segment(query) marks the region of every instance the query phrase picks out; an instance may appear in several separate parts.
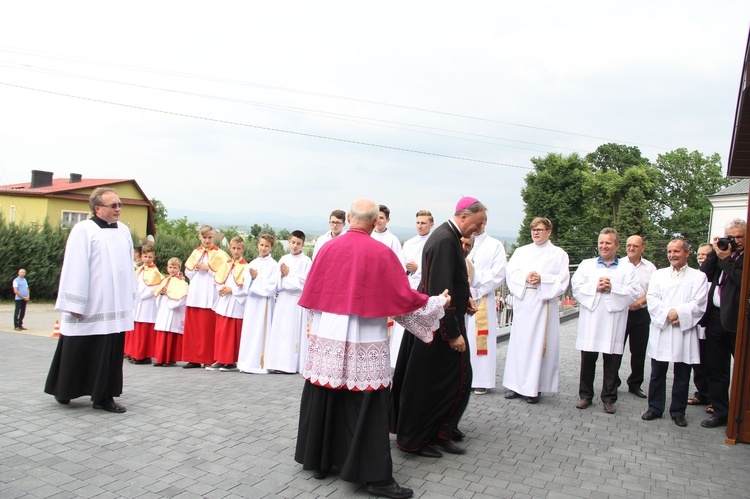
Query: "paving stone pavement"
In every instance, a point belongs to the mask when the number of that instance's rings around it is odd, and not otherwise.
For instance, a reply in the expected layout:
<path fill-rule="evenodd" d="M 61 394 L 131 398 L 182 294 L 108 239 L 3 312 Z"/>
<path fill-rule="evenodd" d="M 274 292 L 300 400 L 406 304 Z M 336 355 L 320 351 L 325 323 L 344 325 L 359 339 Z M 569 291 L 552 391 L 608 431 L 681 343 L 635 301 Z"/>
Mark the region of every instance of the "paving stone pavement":
<path fill-rule="evenodd" d="M 299 375 L 252 375 L 125 364 L 125 389 L 120 401 L 129 411 L 122 415 L 93 410 L 89 401 L 82 397 L 63 407 L 42 391 L 56 340 L 48 337 L 56 318 L 49 305 L 32 304 L 26 324 L 38 335 L 13 333 L 8 306 L 0 306 L 0 498 L 124 497 L 129 498 L 265 498 L 368 497 L 363 487 L 331 477 L 319 481 L 293 461 L 299 401 L 303 381 Z M 483 396 L 473 396 L 461 427 L 468 434 L 466 455 L 430 459 L 405 454 L 392 447 L 396 481 L 414 489 L 416 497 L 502 498 L 711 497 L 747 497 L 750 483 L 750 445 L 725 445 L 723 429 L 704 429 L 698 424 L 706 416 L 701 407 L 688 407 L 688 428 L 679 428 L 667 418 L 646 423 L 639 418 L 647 404 L 621 389 L 616 415 L 605 415 L 600 401 L 587 410 L 576 410 L 579 354 L 574 348 L 576 319 L 563 324 L 560 394 L 544 395 L 537 406 L 521 400 L 504 400 L 502 387 Z M 502 376 L 507 342 L 498 347 L 498 381 Z M 629 375 L 629 361 L 626 353 L 620 375 Z"/>

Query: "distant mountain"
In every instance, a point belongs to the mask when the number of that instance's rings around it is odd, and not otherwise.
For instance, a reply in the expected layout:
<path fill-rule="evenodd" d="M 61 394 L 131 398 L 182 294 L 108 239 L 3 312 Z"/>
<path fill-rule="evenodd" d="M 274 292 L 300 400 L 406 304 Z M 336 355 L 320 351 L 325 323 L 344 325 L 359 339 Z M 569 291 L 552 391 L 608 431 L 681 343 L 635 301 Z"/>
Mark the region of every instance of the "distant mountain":
<path fill-rule="evenodd" d="M 215 213 L 175 208 L 169 208 L 169 219 L 187 218 L 189 222 L 196 222 L 202 225 L 211 225 L 218 228 L 224 228 L 236 225 L 240 230 L 248 230 L 254 224 L 262 225 L 267 224 L 276 230 L 286 229 L 290 231 L 301 230 L 307 234 L 309 238 L 315 238 L 329 230 L 327 224 L 317 216 L 292 216 L 275 212 L 222 213 Z M 389 230 L 403 242 L 416 235 L 415 227 L 404 227 L 388 226 Z M 494 233 L 490 230 L 490 235 L 504 242 L 509 249 L 510 245 L 515 244 L 517 234 L 505 232 Z"/>

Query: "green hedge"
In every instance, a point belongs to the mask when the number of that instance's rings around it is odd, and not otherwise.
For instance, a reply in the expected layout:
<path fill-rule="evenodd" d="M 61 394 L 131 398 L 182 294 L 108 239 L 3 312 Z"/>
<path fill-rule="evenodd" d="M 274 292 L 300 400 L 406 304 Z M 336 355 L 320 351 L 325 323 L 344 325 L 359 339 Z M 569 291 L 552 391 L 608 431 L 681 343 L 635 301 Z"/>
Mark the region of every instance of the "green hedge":
<path fill-rule="evenodd" d="M 19 224 L 6 225 L 4 220 L 0 216 L 0 277 L 2 281 L 0 288 L 0 299 L 13 299 L 12 281 L 17 275 L 18 269 L 23 268 L 27 271 L 26 279 L 29 283 L 32 300 L 54 300 L 56 297 L 61 268 L 68 231 L 59 227 L 52 228 L 47 222 L 43 226 Z"/>

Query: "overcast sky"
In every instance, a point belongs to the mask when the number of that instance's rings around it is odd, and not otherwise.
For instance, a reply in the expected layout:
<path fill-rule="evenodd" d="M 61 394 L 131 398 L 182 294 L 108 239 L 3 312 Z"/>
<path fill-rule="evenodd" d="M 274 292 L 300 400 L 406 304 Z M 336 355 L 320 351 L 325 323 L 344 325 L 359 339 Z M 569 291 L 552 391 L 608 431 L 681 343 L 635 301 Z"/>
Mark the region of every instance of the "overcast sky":
<path fill-rule="evenodd" d="M 524 214 L 520 191 L 531 168 L 530 158 L 551 152 L 587 154 L 606 141 L 637 145 L 648 159 L 679 147 L 720 154 L 726 166 L 750 21 L 749 1 L 549 1 L 413 2 L 397 1 L 175 2 L 14 2 L 4 5 L 0 25 L 0 184 L 30 181 L 31 169 L 52 171 L 59 178 L 74 172 L 89 178 L 134 178 L 149 197 L 158 197 L 167 207 L 218 212 L 280 211 L 292 215 L 320 215 L 323 230 L 331 209 L 347 209 L 355 198 L 367 197 L 391 207 L 393 225 L 412 226 L 416 210 L 431 209 L 439 222 L 447 218 L 461 195 L 473 195 L 489 206 L 489 231 L 517 233 Z"/>

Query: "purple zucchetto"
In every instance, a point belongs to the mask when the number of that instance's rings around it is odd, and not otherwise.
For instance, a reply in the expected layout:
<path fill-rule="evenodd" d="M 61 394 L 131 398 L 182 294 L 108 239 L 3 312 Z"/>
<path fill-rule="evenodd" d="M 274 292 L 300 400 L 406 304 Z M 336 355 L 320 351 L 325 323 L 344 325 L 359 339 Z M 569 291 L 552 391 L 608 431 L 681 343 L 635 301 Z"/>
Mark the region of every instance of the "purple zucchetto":
<path fill-rule="evenodd" d="M 465 196 L 467 197 L 462 197 L 458 202 L 456 206 L 455 212 L 457 212 L 461 211 L 465 209 L 469 206 L 473 204 L 478 202 L 478 199 L 477 199 L 473 197 Z"/>

